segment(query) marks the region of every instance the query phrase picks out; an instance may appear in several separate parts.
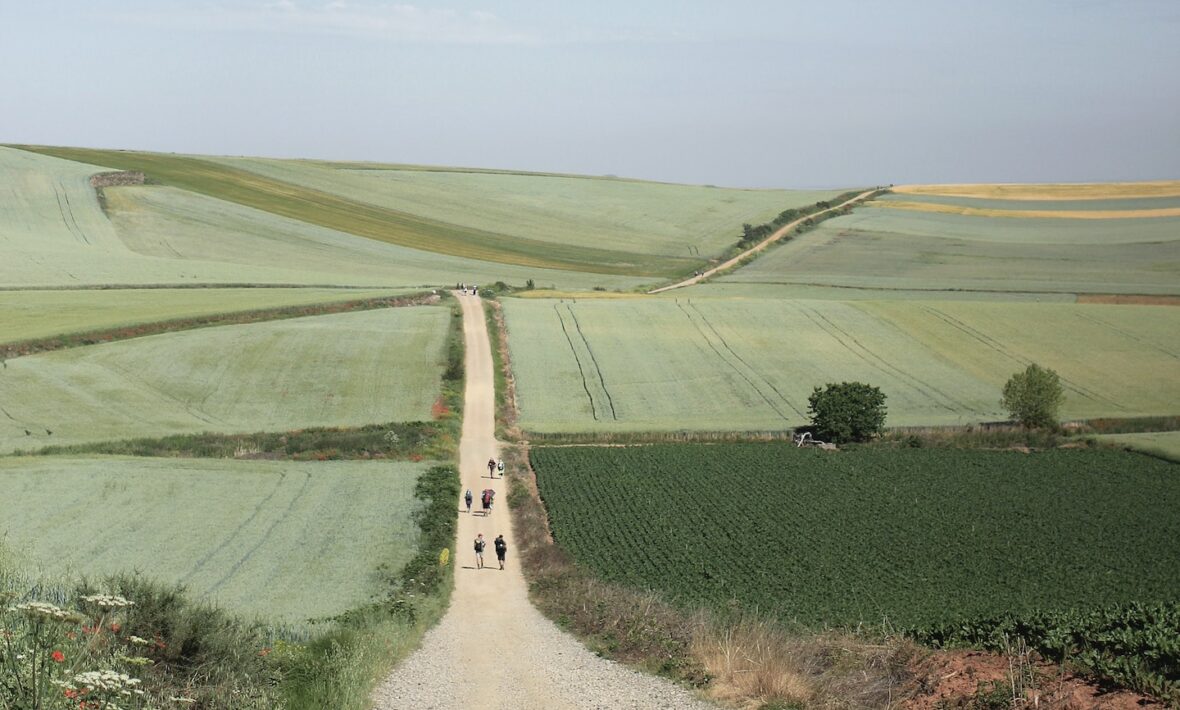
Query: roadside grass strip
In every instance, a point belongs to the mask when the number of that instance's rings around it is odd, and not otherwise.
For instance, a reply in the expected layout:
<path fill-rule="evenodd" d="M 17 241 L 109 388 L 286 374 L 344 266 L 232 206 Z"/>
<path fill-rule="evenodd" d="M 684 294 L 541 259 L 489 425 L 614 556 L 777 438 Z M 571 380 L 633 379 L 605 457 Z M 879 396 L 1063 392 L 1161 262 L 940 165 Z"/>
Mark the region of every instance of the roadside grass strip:
<path fill-rule="evenodd" d="M 32 291 L 0 291 L 0 355 L 2 345 L 84 333 L 106 333 L 114 335 L 111 330 L 174 326 L 178 330 L 183 322 L 195 327 L 222 319 L 231 319 L 253 314 L 282 317 L 280 312 L 315 311 L 317 306 L 333 307 L 339 304 L 395 297 L 405 291 L 389 289 L 374 290 L 350 289 L 217 288 L 213 289 L 139 289 Z"/>
<path fill-rule="evenodd" d="M 814 627 L 867 625 L 912 628 L 1008 613 L 1089 608 L 1132 602 L 1175 602 L 1180 579 L 1180 481 L 1174 465 L 1137 454 L 1108 450 L 1053 450 L 1035 453 L 938 449 L 858 449 L 835 453 L 797 449 L 786 443 L 654 446 L 533 448 L 531 456 L 558 544 L 608 580 L 659 590 L 684 603 L 702 603 L 723 611 L 730 603 Z"/>
<path fill-rule="evenodd" d="M 427 306 L 368 311 L 184 331 L 16 358 L 0 370 L 0 452 L 118 439 L 212 432 L 227 433 L 288 430 L 314 426 L 360 426 L 374 422 L 429 420 L 440 393 L 450 309 Z"/>
<path fill-rule="evenodd" d="M 120 170 L 141 171 L 163 184 L 354 235 L 427 251 L 538 268 L 640 276 L 663 276 L 682 272 L 700 260 L 686 257 L 660 257 L 566 243 L 557 249 L 546 242 L 433 219 L 399 209 L 383 207 L 336 194 L 286 182 L 204 158 L 141 152 L 23 146 L 20 148 L 69 160 L 103 165 Z"/>
<path fill-rule="evenodd" d="M 832 381 L 861 380 L 880 386 L 888 394 L 889 423 L 962 423 L 1003 418 L 997 388 L 961 370 L 891 323 L 848 304 L 831 302 L 662 298 L 625 301 L 560 301 L 505 299 L 504 304 L 523 430 L 535 432 L 784 430 L 807 423 L 807 399 L 813 388 Z"/>
<path fill-rule="evenodd" d="M 365 602 L 382 590 L 381 562 L 395 572 L 416 554 L 418 531 L 412 516 L 422 503 L 413 496 L 417 478 L 429 465 L 404 462 L 291 462 L 108 458 L 17 458 L 0 460 L 0 537 L 51 574 L 103 576 L 119 571 L 137 571 L 164 582 L 182 584 L 198 599 L 213 602 L 237 614 L 288 624 L 333 615 Z"/>

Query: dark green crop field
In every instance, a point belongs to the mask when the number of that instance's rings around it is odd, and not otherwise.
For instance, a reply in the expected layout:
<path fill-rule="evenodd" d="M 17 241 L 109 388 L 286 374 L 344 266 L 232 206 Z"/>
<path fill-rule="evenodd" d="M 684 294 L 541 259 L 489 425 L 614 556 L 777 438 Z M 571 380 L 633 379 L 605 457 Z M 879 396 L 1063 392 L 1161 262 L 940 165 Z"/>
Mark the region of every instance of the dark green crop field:
<path fill-rule="evenodd" d="M 810 625 L 890 624 L 914 629 L 999 615 L 1180 600 L 1180 467 L 1141 455 L 1111 450 L 1058 450 L 1034 453 L 914 449 L 897 450 L 863 449 L 829 453 L 776 444 L 727 444 L 723 445 L 662 445 L 621 448 L 536 448 L 531 456 L 558 541 L 580 561 L 613 581 L 665 591 L 677 600 L 723 608 L 730 602 Z"/>

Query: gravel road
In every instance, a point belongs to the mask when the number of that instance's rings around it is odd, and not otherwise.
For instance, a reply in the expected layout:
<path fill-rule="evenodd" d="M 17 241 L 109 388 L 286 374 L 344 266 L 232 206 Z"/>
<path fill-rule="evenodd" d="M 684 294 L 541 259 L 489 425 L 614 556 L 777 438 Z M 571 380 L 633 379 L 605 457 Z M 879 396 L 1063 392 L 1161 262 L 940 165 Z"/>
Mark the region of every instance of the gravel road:
<path fill-rule="evenodd" d="M 467 514 L 459 501 L 458 549 L 452 558 L 457 566 L 455 587 L 449 609 L 441 622 L 426 635 L 422 647 L 398 667 L 374 692 L 374 707 L 382 710 L 464 708 L 562 709 L 569 708 L 676 708 L 713 710 L 717 707 L 697 699 L 690 691 L 662 679 L 639 673 L 596 656 L 541 615 L 529 602 L 525 580 L 513 557 L 515 547 L 505 501 L 506 487 L 502 478 L 489 478 L 486 461 L 499 455 L 494 435 L 494 384 L 490 346 L 481 303 L 477 297 L 460 296 L 464 320 L 467 376 L 464 419 L 460 447 L 460 467 L 464 490 L 471 489 L 477 498 L 471 515 Z M 506 570 L 499 570 L 490 542 L 501 533 L 509 543 Z M 485 569 L 476 569 L 472 542 L 479 532 L 489 541 Z M 484 488 L 497 490 L 493 513 L 480 515 L 478 497 Z"/>

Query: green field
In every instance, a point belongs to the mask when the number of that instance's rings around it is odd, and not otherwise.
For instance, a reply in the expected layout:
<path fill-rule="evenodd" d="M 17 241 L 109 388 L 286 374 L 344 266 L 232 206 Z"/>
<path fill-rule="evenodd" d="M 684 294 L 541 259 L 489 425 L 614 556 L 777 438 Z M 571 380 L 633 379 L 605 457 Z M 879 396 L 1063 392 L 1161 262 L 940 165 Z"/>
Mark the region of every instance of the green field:
<path fill-rule="evenodd" d="M 298 161 L 244 161 L 136 152 L 23 146 L 41 154 L 124 170 L 138 170 L 164 185 L 350 235 L 438 254 L 540 269 L 652 278 L 672 277 L 701 265 L 709 254 L 735 240 L 742 222 L 761 220 L 789 206 L 813 202 L 834 192 L 724 190 L 628 181 L 503 173 L 490 175 L 461 171 L 347 169 L 334 165 Z"/>
<path fill-rule="evenodd" d="M 217 289 L 138 289 L 42 291 L 38 290 L 0 291 L 0 342 L 15 342 L 72 333 L 171 320 L 255 310 L 339 302 L 397 295 L 405 290 L 244 288 Z"/>
<path fill-rule="evenodd" d="M 1129 602 L 1175 601 L 1180 582 L 1180 480 L 1174 465 L 1148 457 L 1111 450 L 1055 450 L 1032 454 L 936 449 L 861 449 L 836 453 L 796 449 L 786 443 L 612 447 L 534 448 L 531 456 L 557 541 L 579 561 L 605 577 L 632 586 L 660 590 L 681 601 L 726 609 L 732 604 L 815 626 L 868 624 L 912 627 L 1043 609 L 1089 608 Z"/>
<path fill-rule="evenodd" d="M 509 299 L 504 303 L 523 429 L 541 432 L 668 430 L 780 430 L 807 423 L 807 399 L 813 387 L 843 380 L 869 382 L 887 393 L 888 425 L 959 424 L 1006 419 L 999 402 L 1002 383 L 1033 360 L 1063 376 L 1067 394 L 1062 414 L 1066 418 L 1171 414 L 1180 398 L 1180 310 L 1168 307 L 972 302 L 849 302 L 761 299 L 636 299 L 571 300 Z"/>
<path fill-rule="evenodd" d="M 183 583 L 194 595 L 241 614 L 287 623 L 335 614 L 369 600 L 381 587 L 376 566 L 383 562 L 398 570 L 416 551 L 418 529 L 411 516 L 422 503 L 414 498 L 414 485 L 426 463 L 216 461 L 185 459 L 101 458 L 0 459 L 0 537 L 7 546 L 32 559 L 50 576 L 71 573 L 102 576 L 119 571 L 138 571 L 161 581 Z"/>
<path fill-rule="evenodd" d="M 786 245 L 771 250 L 751 264 L 719 279 L 721 283 L 822 285 L 889 290 L 995 291 L 1003 292 L 1180 294 L 1180 218 L 1077 220 L 962 216 L 866 207 L 846 216 L 835 218 Z"/>
<path fill-rule="evenodd" d="M 724 251 L 738 239 L 742 222 L 764 223 L 785 209 L 835 197 L 840 191 L 743 190 L 579 176 L 485 171 L 282 160 L 219 158 L 217 162 L 308 188 L 339 194 L 382 207 L 408 211 L 434 219 L 550 243 L 550 250 L 582 244 L 623 252 L 676 257 L 692 257 Z"/>
<path fill-rule="evenodd" d="M 1180 463 L 1180 432 L 1170 431 L 1168 432 L 1149 432 L 1116 434 L 1095 436 L 1100 441 L 1115 443 L 1132 449 L 1159 456 Z"/>
<path fill-rule="evenodd" d="M 164 334 L 13 359 L 0 372 L 0 451 L 29 450 L 46 446 L 181 433 L 282 431 L 311 426 L 354 426 L 378 422 L 424 420 L 430 417 L 432 405 L 439 395 L 450 310 L 442 307 L 407 307 L 217 327 Z"/>

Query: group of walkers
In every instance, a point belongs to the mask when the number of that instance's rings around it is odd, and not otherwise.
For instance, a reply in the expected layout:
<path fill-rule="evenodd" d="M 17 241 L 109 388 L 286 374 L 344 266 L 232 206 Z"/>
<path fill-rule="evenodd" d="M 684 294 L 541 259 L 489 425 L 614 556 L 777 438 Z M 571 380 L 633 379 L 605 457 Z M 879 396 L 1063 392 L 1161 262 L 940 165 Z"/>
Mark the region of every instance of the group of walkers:
<path fill-rule="evenodd" d="M 500 570 L 505 570 L 505 561 L 507 546 L 502 534 L 497 536 L 493 543 Z M 479 533 L 475 539 L 474 544 L 474 548 L 476 560 L 476 568 L 481 569 L 484 567 L 483 554 L 486 544 L 483 534 Z"/>
<path fill-rule="evenodd" d="M 470 285 L 463 283 L 459 283 L 456 285 L 456 289 L 461 291 L 462 295 L 478 295 L 478 285 Z"/>
<path fill-rule="evenodd" d="M 488 488 L 483 490 L 480 497 L 484 516 L 491 515 L 496 490 Z M 497 536 L 493 543 L 500 569 L 503 570 L 507 548 L 507 544 L 502 534 Z M 477 569 L 483 569 L 483 555 L 486 544 L 483 534 L 479 532 L 474 542 Z M 490 478 L 495 478 L 497 471 L 503 479 L 506 467 L 502 459 L 489 458 L 487 464 Z M 475 497 L 471 489 L 466 489 L 464 497 L 467 513 L 471 514 L 473 502 Z"/>

